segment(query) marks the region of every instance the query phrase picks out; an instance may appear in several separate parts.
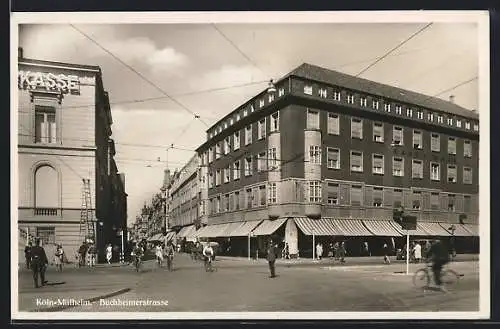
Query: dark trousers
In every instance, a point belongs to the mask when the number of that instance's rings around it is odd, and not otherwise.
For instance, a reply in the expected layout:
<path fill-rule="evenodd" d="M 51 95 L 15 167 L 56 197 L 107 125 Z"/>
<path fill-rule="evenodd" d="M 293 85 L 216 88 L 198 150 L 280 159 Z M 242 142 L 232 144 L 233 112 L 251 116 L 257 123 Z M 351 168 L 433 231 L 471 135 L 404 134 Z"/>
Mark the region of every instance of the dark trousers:
<path fill-rule="evenodd" d="M 30 269 L 31 265 L 31 256 L 30 258 L 29 256 L 25 258 L 26 265 L 27 269 Z"/>
<path fill-rule="evenodd" d="M 270 273 L 271 273 L 271 277 L 274 277 L 275 275 L 275 260 L 271 261 L 268 261 L 269 265 Z"/>
<path fill-rule="evenodd" d="M 45 268 L 44 264 L 43 264 L 35 262 L 31 264 L 31 265 L 33 273 L 34 284 L 37 289 L 39 287 L 38 280 L 39 275 L 41 280 L 41 285 L 44 285 L 45 283 Z"/>
<path fill-rule="evenodd" d="M 441 272 L 443 267 L 445 263 L 441 261 L 435 261 L 432 266 L 432 270 L 434 275 L 436 285 L 439 286 L 441 286 L 442 282 L 441 281 Z"/>
<path fill-rule="evenodd" d="M 166 258 L 167 262 L 167 266 L 168 270 L 172 270 L 172 266 L 173 256 L 169 255 L 167 255 Z"/>

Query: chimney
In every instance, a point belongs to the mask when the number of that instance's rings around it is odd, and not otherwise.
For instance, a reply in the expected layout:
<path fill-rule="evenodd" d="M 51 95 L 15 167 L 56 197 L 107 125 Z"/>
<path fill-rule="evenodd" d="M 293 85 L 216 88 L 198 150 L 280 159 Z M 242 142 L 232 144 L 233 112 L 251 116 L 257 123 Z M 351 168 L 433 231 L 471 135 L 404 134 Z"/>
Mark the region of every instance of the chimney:
<path fill-rule="evenodd" d="M 23 49 L 22 47 L 18 47 L 18 58 L 23 58 Z"/>
<path fill-rule="evenodd" d="M 450 95 L 449 98 L 449 102 L 454 103 L 455 103 L 455 96 L 454 95 Z"/>

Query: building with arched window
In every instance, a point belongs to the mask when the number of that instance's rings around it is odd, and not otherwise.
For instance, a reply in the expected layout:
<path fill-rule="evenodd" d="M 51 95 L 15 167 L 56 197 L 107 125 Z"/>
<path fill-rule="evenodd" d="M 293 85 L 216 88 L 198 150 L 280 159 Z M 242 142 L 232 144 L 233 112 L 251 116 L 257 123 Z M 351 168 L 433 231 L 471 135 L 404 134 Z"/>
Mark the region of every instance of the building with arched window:
<path fill-rule="evenodd" d="M 89 207 L 92 214 L 95 241 L 100 254 L 104 254 L 104 245 L 108 243 L 120 246 L 119 230 L 126 227 L 126 197 L 123 174 L 119 174 L 114 158 L 115 151 L 111 128 L 112 120 L 108 94 L 104 89 L 101 70 L 98 66 L 80 65 L 44 61 L 24 58 L 20 48 L 18 59 L 18 211 L 19 247 L 21 252 L 30 237 L 39 237 L 48 251 L 49 260 L 54 258 L 51 249 L 55 243 L 61 243 L 69 260 L 73 260 L 76 251 L 85 238 L 80 231 L 83 179 L 89 179 L 91 200 Z M 24 254 L 20 252 L 19 259 L 23 261 Z"/>

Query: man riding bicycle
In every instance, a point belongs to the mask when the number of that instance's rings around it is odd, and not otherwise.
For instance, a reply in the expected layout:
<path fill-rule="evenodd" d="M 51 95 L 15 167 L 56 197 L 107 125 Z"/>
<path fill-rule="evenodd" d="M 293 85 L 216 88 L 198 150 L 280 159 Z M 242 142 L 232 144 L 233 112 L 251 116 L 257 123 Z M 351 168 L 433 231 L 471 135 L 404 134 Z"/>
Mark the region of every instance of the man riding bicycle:
<path fill-rule="evenodd" d="M 144 251 L 141 245 L 137 244 L 136 244 L 133 249 L 131 256 L 132 256 L 134 260 L 134 264 L 137 270 L 138 270 L 140 263 L 142 257 L 144 253 Z"/>
<path fill-rule="evenodd" d="M 444 243 L 439 240 L 433 242 L 428 252 L 427 256 L 428 260 L 430 260 L 432 264 L 432 272 L 433 270 L 436 285 L 440 290 L 445 291 L 445 289 L 442 284 L 441 278 L 441 274 L 443 266 L 449 262 L 449 257 L 448 250 Z"/>
<path fill-rule="evenodd" d="M 204 264 L 206 270 L 208 265 L 210 261 L 212 261 L 214 253 L 214 251 L 210 243 L 207 243 L 203 249 L 203 252 L 202 252 L 204 259 Z"/>
<path fill-rule="evenodd" d="M 174 253 L 175 248 L 173 244 L 174 243 L 168 243 L 164 250 L 165 256 L 167 260 L 167 266 L 168 270 L 172 270 L 172 265 Z"/>

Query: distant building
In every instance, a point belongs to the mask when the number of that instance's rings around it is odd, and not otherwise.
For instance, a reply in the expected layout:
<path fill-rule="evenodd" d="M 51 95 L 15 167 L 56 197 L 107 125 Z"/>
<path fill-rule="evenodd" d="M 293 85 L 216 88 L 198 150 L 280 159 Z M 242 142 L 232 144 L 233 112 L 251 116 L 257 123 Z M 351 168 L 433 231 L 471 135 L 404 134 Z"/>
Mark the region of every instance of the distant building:
<path fill-rule="evenodd" d="M 325 243 L 347 240 L 349 247 L 357 253 L 358 245 L 369 239 L 377 246 L 388 237 L 400 237 L 403 233 L 392 220 L 393 209 L 402 206 L 419 220 L 418 230 L 412 234 L 421 238 L 450 235 L 448 228 L 452 223 L 457 225 L 456 235 L 477 235 L 478 219 L 479 115 L 450 102 L 314 66 L 303 64 L 276 83 L 276 92 L 264 91 L 224 117 L 207 131 L 207 141 L 198 148 L 201 168 L 205 168 L 206 180 L 202 187 L 208 189 L 208 225 L 197 232 L 197 236 L 228 241 L 234 254 L 246 255 L 248 236 L 263 236 L 252 240 L 252 248 L 262 250 L 269 236 L 288 242 L 291 254 L 311 254 L 312 236 Z"/>
<path fill-rule="evenodd" d="M 18 218 L 20 248 L 24 247 L 29 236 L 40 238 L 44 246 L 50 249 L 57 243 L 62 243 L 69 260 L 73 259 L 77 249 L 85 237 L 80 234 L 80 220 L 81 216 L 83 179 L 90 179 L 91 207 L 93 214 L 95 233 L 94 239 L 99 251 L 99 259 L 103 260 L 105 242 L 115 242 L 116 230 L 126 225 L 126 194 L 113 157 L 115 153 L 111 129 L 112 119 L 108 93 L 104 90 L 100 68 L 95 66 L 53 62 L 25 58 L 20 48 L 18 60 L 18 166 L 19 179 Z"/>

